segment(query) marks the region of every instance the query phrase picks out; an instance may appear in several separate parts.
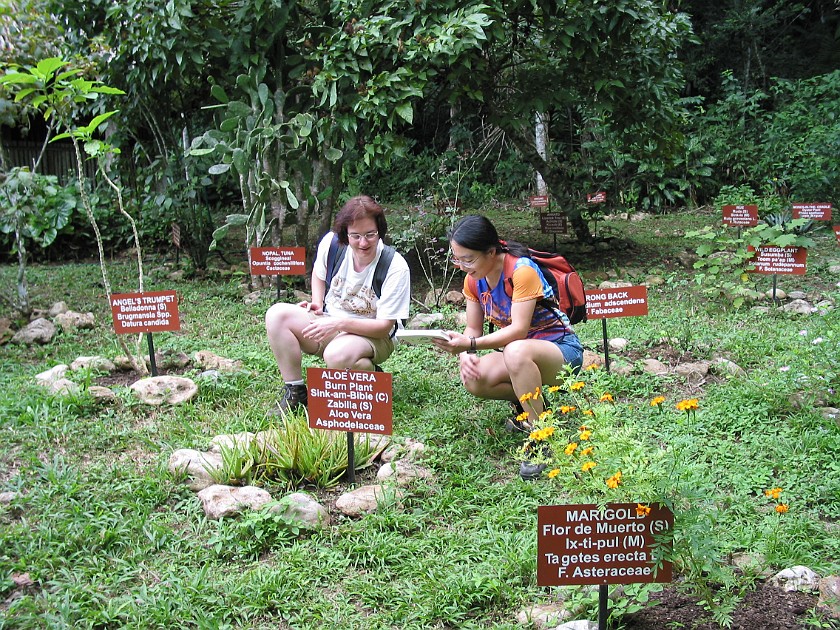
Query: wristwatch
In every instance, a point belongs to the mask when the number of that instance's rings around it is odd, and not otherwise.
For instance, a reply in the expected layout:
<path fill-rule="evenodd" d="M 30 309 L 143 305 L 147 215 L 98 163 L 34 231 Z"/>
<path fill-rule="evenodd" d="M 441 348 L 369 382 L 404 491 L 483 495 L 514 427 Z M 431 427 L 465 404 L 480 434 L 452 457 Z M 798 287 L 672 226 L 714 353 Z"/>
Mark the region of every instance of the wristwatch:
<path fill-rule="evenodd" d="M 469 354 L 476 354 L 477 350 L 475 337 L 471 336 L 469 337 L 470 341 L 470 347 L 468 351 L 466 352 Z"/>

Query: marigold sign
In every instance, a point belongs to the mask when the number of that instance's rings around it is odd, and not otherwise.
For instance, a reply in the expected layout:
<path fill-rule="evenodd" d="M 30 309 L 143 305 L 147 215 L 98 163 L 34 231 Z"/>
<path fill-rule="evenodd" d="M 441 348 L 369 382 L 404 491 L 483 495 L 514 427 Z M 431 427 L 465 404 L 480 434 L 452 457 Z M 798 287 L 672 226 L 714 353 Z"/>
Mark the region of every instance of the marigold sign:
<path fill-rule="evenodd" d="M 657 536 L 666 536 L 673 528 L 673 515 L 669 509 L 660 505 L 644 505 L 632 503 L 613 503 L 601 509 L 596 505 L 574 505 L 542 506 L 538 508 L 538 545 L 537 583 L 542 586 L 647 583 L 672 581 L 672 565 L 662 560 L 657 567 L 654 551 Z"/>

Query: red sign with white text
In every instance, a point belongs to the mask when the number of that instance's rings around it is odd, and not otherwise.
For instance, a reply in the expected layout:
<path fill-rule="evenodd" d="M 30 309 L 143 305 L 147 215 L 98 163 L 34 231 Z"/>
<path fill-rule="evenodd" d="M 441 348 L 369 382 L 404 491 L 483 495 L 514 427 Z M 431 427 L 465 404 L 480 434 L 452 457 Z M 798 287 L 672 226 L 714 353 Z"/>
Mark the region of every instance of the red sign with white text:
<path fill-rule="evenodd" d="M 745 226 L 750 227 L 758 225 L 758 205 L 722 205 L 723 224 L 734 226 Z"/>
<path fill-rule="evenodd" d="M 673 530 L 673 513 L 667 508 L 658 504 L 644 505 L 632 503 L 610 503 L 600 510 L 596 504 L 547 506 L 538 506 L 537 563 L 537 584 L 541 586 L 613 584 L 668 582 L 672 581 L 672 564 L 663 561 L 657 571 L 653 548 L 657 537 Z"/>
<path fill-rule="evenodd" d="M 531 196 L 529 199 L 530 207 L 535 208 L 540 207 L 548 207 L 549 203 L 549 197 L 546 195 L 541 195 L 537 196 Z"/>
<path fill-rule="evenodd" d="M 116 334 L 137 333 L 148 333 L 180 330 L 180 321 L 178 309 L 178 301 L 176 290 L 167 291 L 118 294 L 112 294 L 110 300 L 114 329 Z"/>
<path fill-rule="evenodd" d="M 832 218 L 832 203 L 792 203 L 792 215 L 794 219 L 801 218 L 822 221 L 830 221 Z"/>
<path fill-rule="evenodd" d="M 599 191 L 595 193 L 587 194 L 587 202 L 591 204 L 606 203 L 606 191 Z"/>
<path fill-rule="evenodd" d="M 626 287 L 586 291 L 586 307 L 588 319 L 623 317 L 634 316 L 643 316 L 648 314 L 647 287 L 643 286 Z"/>
<path fill-rule="evenodd" d="M 309 426 L 313 429 L 346 431 L 392 435 L 392 375 L 388 373 L 337 369 L 307 368 L 307 374 Z"/>
<path fill-rule="evenodd" d="M 251 275 L 305 275 L 305 247 L 267 247 L 261 248 L 253 247 L 249 249 L 250 271 Z"/>
<path fill-rule="evenodd" d="M 762 246 L 757 249 L 749 247 L 747 251 L 754 251 L 753 257 L 747 263 L 753 267 L 746 270 L 750 273 L 772 274 L 804 275 L 806 271 L 807 248 L 801 247 L 794 247 Z"/>

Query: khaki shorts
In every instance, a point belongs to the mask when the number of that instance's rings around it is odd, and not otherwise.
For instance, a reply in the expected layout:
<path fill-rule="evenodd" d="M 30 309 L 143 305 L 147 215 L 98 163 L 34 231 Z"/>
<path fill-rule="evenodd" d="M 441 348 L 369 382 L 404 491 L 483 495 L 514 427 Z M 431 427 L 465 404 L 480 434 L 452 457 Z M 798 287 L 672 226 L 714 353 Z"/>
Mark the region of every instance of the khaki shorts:
<path fill-rule="evenodd" d="M 393 352 L 395 347 L 393 337 L 383 338 L 370 338 L 357 335 L 353 336 L 368 343 L 371 348 L 373 355 L 371 359 L 374 364 L 378 365 L 385 361 Z M 347 335 L 351 333 L 339 332 L 330 338 L 319 343 L 317 351 L 317 356 L 323 356 L 323 352 L 326 346 L 340 335 Z M 310 312 L 309 316 L 311 321 L 315 321 L 320 316 Z"/>

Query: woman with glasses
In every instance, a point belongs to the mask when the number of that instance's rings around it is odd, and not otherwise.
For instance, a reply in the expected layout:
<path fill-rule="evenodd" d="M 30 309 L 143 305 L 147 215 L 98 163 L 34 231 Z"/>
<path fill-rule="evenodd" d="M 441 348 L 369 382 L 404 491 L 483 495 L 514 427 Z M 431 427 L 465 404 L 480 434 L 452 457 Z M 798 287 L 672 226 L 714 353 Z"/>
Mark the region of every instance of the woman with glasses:
<path fill-rule="evenodd" d="M 463 333 L 450 332 L 450 341 L 435 341 L 437 346 L 459 356 L 461 381 L 469 392 L 480 398 L 511 401 L 516 409 L 522 396 L 542 386 L 556 383 L 558 374 L 568 366 L 577 369 L 582 365 L 583 348 L 562 309 L 550 307 L 550 301 L 557 302 L 552 289 L 539 267 L 528 255 L 528 249 L 519 243 L 501 241 L 493 224 L 484 216 L 466 216 L 455 225 L 449 234 L 452 262 L 476 280 L 477 294 L 470 290 L 470 284 L 465 277 L 463 290 L 467 303 L 467 324 Z M 507 428 L 530 432 L 529 419 L 534 419 L 544 410 L 542 399 L 531 399 L 528 419 L 511 419 Z M 509 255 L 517 258 L 512 277 L 512 297 L 505 291 L 505 259 Z M 494 325 L 495 331 L 483 335 L 485 318 Z M 478 355 L 477 350 L 502 350 Z"/>
<path fill-rule="evenodd" d="M 333 230 L 319 242 L 311 279 L 312 300 L 291 304 L 279 303 L 272 306 L 266 314 L 266 328 L 271 349 L 277 361 L 285 385 L 279 407 L 283 411 L 307 405 L 307 391 L 303 378 L 301 362 L 303 353 L 322 356 L 328 368 L 366 370 L 373 370 L 390 356 L 394 348 L 394 333 L 399 321 L 409 317 L 410 279 L 408 264 L 399 253 L 394 252 L 379 292 L 374 290 L 374 276 L 385 246 L 382 240 L 388 231 L 383 208 L 368 196 L 358 196 L 349 200 L 336 215 Z M 328 269 L 328 259 L 335 250 L 334 239 L 346 248 L 344 256 L 332 269 Z"/>

